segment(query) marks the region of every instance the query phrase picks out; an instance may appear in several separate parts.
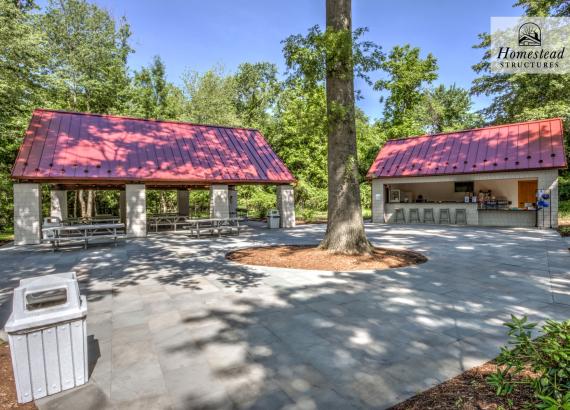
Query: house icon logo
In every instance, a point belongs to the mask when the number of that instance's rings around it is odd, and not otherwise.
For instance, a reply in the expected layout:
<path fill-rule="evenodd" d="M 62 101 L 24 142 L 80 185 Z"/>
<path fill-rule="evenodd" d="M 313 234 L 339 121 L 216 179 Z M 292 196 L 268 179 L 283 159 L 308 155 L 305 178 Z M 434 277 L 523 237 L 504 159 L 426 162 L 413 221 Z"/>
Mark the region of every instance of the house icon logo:
<path fill-rule="evenodd" d="M 536 24 L 531 22 L 527 22 L 519 27 L 519 31 L 518 42 L 519 46 L 541 46 L 541 31 L 540 27 Z"/>

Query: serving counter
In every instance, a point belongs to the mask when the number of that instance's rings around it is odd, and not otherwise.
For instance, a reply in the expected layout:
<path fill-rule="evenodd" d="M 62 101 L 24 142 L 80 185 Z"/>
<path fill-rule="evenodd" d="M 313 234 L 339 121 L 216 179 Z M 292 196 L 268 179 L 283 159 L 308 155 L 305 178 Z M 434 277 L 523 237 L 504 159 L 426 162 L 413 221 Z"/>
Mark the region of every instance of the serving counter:
<path fill-rule="evenodd" d="M 420 219 L 423 223 L 425 209 L 433 209 L 434 220 L 438 223 L 441 209 L 449 209 L 452 224 L 455 223 L 456 210 L 460 209 L 464 209 L 466 214 L 467 225 L 492 226 L 501 226 L 532 227 L 536 226 L 536 211 L 523 209 L 502 209 L 480 208 L 478 204 L 474 203 L 452 202 L 425 202 L 421 203 L 386 203 L 384 207 L 384 215 L 386 223 L 395 223 L 395 210 L 399 208 L 403 210 L 406 219 L 406 223 L 410 223 L 409 214 L 410 209 L 418 209 Z"/>

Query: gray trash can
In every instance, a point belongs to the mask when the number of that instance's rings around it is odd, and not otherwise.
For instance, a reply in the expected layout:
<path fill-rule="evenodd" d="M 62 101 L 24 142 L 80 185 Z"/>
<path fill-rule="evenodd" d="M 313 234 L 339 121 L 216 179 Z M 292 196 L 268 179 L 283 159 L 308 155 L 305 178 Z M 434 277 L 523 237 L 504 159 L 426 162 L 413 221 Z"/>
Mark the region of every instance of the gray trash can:
<path fill-rule="evenodd" d="M 8 334 L 18 399 L 21 404 L 66 390 L 86 383 L 88 377 L 86 320 L 87 310 L 87 302 L 85 296 L 80 295 L 75 273 L 71 272 L 20 280 L 20 286 L 14 290 L 12 312 L 4 328 Z"/>
<path fill-rule="evenodd" d="M 280 215 L 278 210 L 277 209 L 273 209 L 268 212 L 267 217 L 268 228 L 271 229 L 275 229 L 279 228 L 280 224 Z"/>

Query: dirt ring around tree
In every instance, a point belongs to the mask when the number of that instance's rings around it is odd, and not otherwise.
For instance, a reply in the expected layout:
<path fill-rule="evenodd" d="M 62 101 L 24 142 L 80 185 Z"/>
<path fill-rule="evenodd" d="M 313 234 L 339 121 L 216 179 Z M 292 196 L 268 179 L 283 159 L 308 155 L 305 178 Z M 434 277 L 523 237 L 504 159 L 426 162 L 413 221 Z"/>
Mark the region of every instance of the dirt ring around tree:
<path fill-rule="evenodd" d="M 424 263 L 428 260 L 423 254 L 414 251 L 374 247 L 372 254 L 358 255 L 349 255 L 335 254 L 318 248 L 318 245 L 279 245 L 275 246 L 249 247 L 227 253 L 226 258 L 231 261 L 247 265 L 288 268 L 311 270 L 340 271 L 375 270 L 398 268 Z"/>

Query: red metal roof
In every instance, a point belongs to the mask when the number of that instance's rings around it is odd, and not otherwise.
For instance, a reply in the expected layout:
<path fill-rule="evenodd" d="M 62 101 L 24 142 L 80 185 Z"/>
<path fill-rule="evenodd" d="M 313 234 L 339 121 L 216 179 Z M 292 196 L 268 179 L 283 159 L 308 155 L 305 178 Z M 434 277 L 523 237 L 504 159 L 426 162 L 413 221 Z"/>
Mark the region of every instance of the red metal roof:
<path fill-rule="evenodd" d="M 124 181 L 194 183 L 200 184 L 215 183 L 290 183 L 295 181 L 293 175 L 275 154 L 259 131 L 251 129 L 204 125 L 179 122 L 147 120 L 115 116 L 36 109 L 33 115 L 12 171 L 12 177 L 19 180 L 50 181 Z"/>
<path fill-rule="evenodd" d="M 567 167 L 563 143 L 563 133 L 562 120 L 558 118 L 494 126 L 490 127 L 388 141 L 380 151 L 367 174 L 368 178 L 406 177 L 515 171 L 555 168 L 563 168 Z"/>

